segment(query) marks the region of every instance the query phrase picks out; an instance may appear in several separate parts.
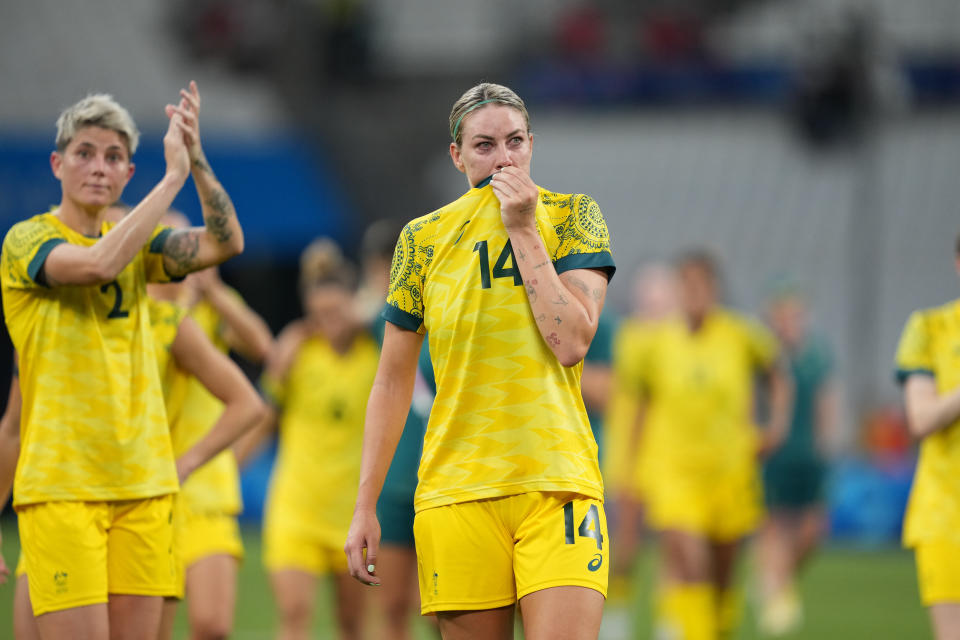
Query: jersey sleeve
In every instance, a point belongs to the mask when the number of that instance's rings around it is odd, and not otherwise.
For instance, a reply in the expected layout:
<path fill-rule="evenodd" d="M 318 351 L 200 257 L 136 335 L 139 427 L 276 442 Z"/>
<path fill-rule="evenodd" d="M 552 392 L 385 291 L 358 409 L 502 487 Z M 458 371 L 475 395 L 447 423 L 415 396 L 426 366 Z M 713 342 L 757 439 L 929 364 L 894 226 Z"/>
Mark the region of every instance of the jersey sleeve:
<path fill-rule="evenodd" d="M 576 269 L 601 269 L 606 273 L 608 281 L 612 278 L 616 268 L 611 251 L 609 233 L 605 220 L 597 203 L 590 196 L 579 194 L 572 197 L 571 211 L 564 223 L 562 229 L 558 229 L 560 242 L 554 261 L 557 274 Z"/>
<path fill-rule="evenodd" d="M 163 250 L 165 242 L 174 229 L 159 224 L 154 230 L 149 240 L 142 251 L 146 274 L 147 282 L 164 283 L 181 281 L 184 277 L 176 277 L 168 274 L 165 267 Z"/>
<path fill-rule="evenodd" d="M 44 285 L 36 280 L 50 252 L 57 246 L 67 241 L 60 231 L 51 225 L 35 220 L 27 220 L 14 225 L 7 234 L 4 240 L 0 262 L 2 266 L 2 279 L 4 288 L 27 289 Z"/>
<path fill-rule="evenodd" d="M 744 334 L 751 359 L 757 369 L 766 370 L 772 367 L 779 355 L 780 350 L 777 340 L 771 331 L 759 322 L 751 318 L 743 318 L 743 325 Z"/>
<path fill-rule="evenodd" d="M 902 386 L 911 375 L 924 375 L 935 377 L 935 364 L 931 348 L 929 332 L 925 314 L 921 312 L 914 312 L 909 318 L 901 335 L 895 358 L 895 378 Z"/>
<path fill-rule="evenodd" d="M 397 243 L 392 262 L 388 292 L 382 316 L 385 320 L 404 329 L 424 333 L 423 321 L 424 317 L 423 295 L 425 264 L 422 248 L 418 245 L 413 223 L 409 223 L 403 229 Z"/>

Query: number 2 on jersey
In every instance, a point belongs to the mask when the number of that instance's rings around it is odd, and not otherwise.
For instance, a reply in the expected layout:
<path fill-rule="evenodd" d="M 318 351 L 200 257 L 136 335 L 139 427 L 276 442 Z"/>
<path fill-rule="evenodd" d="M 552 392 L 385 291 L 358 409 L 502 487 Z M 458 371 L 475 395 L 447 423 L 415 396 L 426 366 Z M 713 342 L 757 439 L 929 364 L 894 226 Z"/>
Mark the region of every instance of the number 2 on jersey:
<path fill-rule="evenodd" d="M 514 281 L 514 286 L 521 286 L 522 278 L 515 262 L 511 242 L 508 240 L 504 248 L 499 255 L 492 271 L 493 278 L 499 278 L 512 277 Z M 476 242 L 473 251 L 478 253 L 480 265 L 481 287 L 488 290 L 492 284 L 487 240 Z M 508 258 L 512 266 L 506 267 Z"/>
<path fill-rule="evenodd" d="M 603 537 L 600 526 L 599 511 L 596 504 L 591 504 L 586 514 L 578 527 L 577 532 L 580 537 L 592 538 L 596 541 L 597 549 L 602 550 Z M 569 502 L 563 505 L 566 544 L 575 544 L 573 503 Z"/>
<path fill-rule="evenodd" d="M 122 290 L 118 282 L 115 280 L 101 286 L 100 291 L 106 294 L 108 290 L 112 288 L 115 294 L 114 303 L 112 309 L 107 315 L 107 319 L 124 318 L 129 317 L 129 311 L 124 310 L 122 309 L 123 295 Z"/>

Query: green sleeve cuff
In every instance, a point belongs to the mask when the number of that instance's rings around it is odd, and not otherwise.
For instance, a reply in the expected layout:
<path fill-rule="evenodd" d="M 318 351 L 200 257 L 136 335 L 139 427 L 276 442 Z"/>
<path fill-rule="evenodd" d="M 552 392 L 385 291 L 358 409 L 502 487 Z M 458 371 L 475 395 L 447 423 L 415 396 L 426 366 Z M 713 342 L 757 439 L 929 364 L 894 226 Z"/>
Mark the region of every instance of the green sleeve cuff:
<path fill-rule="evenodd" d="M 164 228 L 161 232 L 154 237 L 151 241 L 148 249 L 150 253 L 157 254 L 162 254 L 166 241 L 172 232 L 173 228 Z M 183 275 L 175 276 L 170 274 L 166 269 L 166 266 L 164 262 L 164 272 L 171 283 L 181 282 L 187 277 Z"/>
<path fill-rule="evenodd" d="M 609 251 L 600 251 L 602 252 L 570 254 L 560 258 L 553 263 L 558 274 L 568 271 L 578 269 L 598 269 L 604 271 L 607 277 L 608 282 L 611 280 L 615 272 L 616 268 L 612 255 Z"/>
<path fill-rule="evenodd" d="M 46 283 L 38 282 L 37 277 L 49 254 L 55 247 L 66 242 L 64 238 L 50 238 L 41 244 L 33 258 L 28 265 L 27 272 L 30 279 L 39 284 L 47 287 Z"/>
<path fill-rule="evenodd" d="M 934 372 L 930 370 L 921 368 L 909 369 L 901 369 L 899 368 L 895 370 L 895 379 L 898 384 L 903 385 L 910 376 L 915 375 L 922 375 L 935 378 L 936 376 Z"/>
<path fill-rule="evenodd" d="M 161 254 L 163 250 L 166 241 L 173 230 L 172 228 L 165 228 L 151 240 L 149 247 L 150 253 Z"/>
<path fill-rule="evenodd" d="M 421 318 L 387 303 L 381 313 L 381 317 L 385 320 L 403 329 L 411 331 L 418 332 L 423 322 Z"/>

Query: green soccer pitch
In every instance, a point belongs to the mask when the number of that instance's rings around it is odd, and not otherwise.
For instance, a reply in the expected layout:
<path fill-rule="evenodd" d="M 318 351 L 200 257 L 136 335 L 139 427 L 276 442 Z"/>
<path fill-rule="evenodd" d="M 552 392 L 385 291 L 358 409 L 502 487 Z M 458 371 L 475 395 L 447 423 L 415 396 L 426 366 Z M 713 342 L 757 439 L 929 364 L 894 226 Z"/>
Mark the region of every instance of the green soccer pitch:
<path fill-rule="evenodd" d="M 786 640 L 816 639 L 821 640 L 873 640 L 879 638 L 922 640 L 931 638 L 927 617 L 918 600 L 913 559 L 910 553 L 894 548 L 865 551 L 835 547 L 829 547 L 813 560 L 801 583 L 807 623 L 799 633 L 782 637 Z M 273 637 L 274 607 L 268 583 L 260 561 L 260 538 L 258 529 L 247 529 L 244 533 L 247 557 L 240 571 L 234 638 L 238 640 L 267 639 Z M 649 553 L 639 564 L 637 572 L 639 594 L 633 607 L 638 639 L 650 640 L 649 603 L 654 561 Z M 314 638 L 335 638 L 329 589 L 321 589 L 318 598 Z M 0 638 L 11 637 L 13 587 L 12 581 L 0 588 Z M 3 556 L 11 566 L 16 562 L 18 550 L 15 521 L 4 517 L 2 524 L 4 536 L 2 548 Z M 749 610 L 736 640 L 759 640 Z M 415 625 L 417 640 L 434 638 L 425 624 L 418 619 Z M 175 638 L 186 637 L 184 607 L 180 608 Z"/>

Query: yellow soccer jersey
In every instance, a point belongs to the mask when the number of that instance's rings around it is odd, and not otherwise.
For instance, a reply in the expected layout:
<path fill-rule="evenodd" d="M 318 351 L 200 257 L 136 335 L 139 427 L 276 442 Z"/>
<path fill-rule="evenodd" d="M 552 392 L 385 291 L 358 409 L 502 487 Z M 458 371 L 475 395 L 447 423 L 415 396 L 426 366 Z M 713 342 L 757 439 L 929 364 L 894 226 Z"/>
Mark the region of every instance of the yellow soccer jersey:
<path fill-rule="evenodd" d="M 605 449 L 603 475 L 607 490 L 622 491 L 631 483 L 638 453 L 637 449 L 631 447 L 642 391 L 642 373 L 637 366 L 646 344 L 656 325 L 634 319 L 628 319 L 621 324 L 614 339 L 611 392 L 604 420 L 604 433 Z"/>
<path fill-rule="evenodd" d="M 487 180 L 446 207 L 409 223 L 403 230 L 395 252 L 384 318 L 404 329 L 427 332 L 438 391 L 427 426 L 415 502 L 417 511 L 445 504 L 536 491 L 570 491 L 602 500 L 603 488 L 597 457 L 597 450 L 580 392 L 581 363 L 569 368 L 561 366 L 540 335 L 501 219 L 499 203 Z M 587 267 L 614 271 L 607 227 L 597 204 L 589 196 L 556 194 L 541 189 L 536 215 L 538 229 L 558 273 Z"/>
<path fill-rule="evenodd" d="M 665 321 L 647 336 L 645 346 L 635 361 L 646 402 L 642 455 L 639 464 L 645 477 L 655 479 L 660 468 L 691 474 L 729 474 L 753 467 L 758 443 L 753 420 L 753 387 L 755 374 L 772 366 L 778 353 L 777 343 L 771 333 L 760 325 L 732 311 L 721 309 L 710 313 L 698 331 L 692 333 L 683 318 Z"/>
<path fill-rule="evenodd" d="M 193 473 L 181 487 L 181 498 L 192 511 L 204 513 L 238 514 L 242 510 L 238 466 L 232 449 L 228 448 Z M 224 407 L 223 403 L 214 396 L 195 378 L 191 376 L 188 382 L 181 414 L 176 421 L 171 423 L 171 432 L 175 456 L 180 456 L 208 433 L 222 414 Z M 224 354 L 230 349 L 223 338 L 222 320 L 215 308 L 206 301 L 201 301 L 190 310 L 189 314 L 203 330 L 212 343 Z"/>
<path fill-rule="evenodd" d="M 960 424 L 955 423 L 922 439 L 918 463 L 905 518 L 903 540 L 907 546 L 933 542 L 947 542 L 960 543 L 960 442 Z M 903 384 L 910 375 L 928 375 L 934 378 L 938 392 L 948 393 L 960 386 L 960 301 L 954 301 L 940 307 L 914 312 L 909 319 L 902 334 L 896 356 L 897 378 Z"/>
<path fill-rule="evenodd" d="M 148 281 L 168 281 L 161 254 L 163 242 L 170 229 L 158 227 L 150 240 L 114 281 L 101 286 L 66 286 L 48 289 L 35 280 L 49 252 L 61 242 L 90 246 L 97 242 L 67 227 L 51 211 L 14 225 L 4 239 L 0 268 L 5 319 L 15 349 L 20 355 L 20 375 L 22 399 L 21 452 L 15 478 L 15 506 L 58 500 L 103 501 L 137 499 L 177 492 L 177 480 L 156 364 L 145 288 Z M 105 222 L 100 232 L 107 233 L 114 225 Z"/>
<path fill-rule="evenodd" d="M 265 380 L 266 390 L 281 410 L 278 454 L 270 484 L 265 526 L 279 528 L 289 535 L 299 535 L 338 548 L 342 546 L 351 521 L 359 480 L 365 410 L 379 359 L 379 349 L 372 337 L 364 333 L 357 336 L 347 353 L 339 354 L 323 339 L 314 336 L 303 343 L 284 382 Z"/>
<path fill-rule="evenodd" d="M 182 411 L 183 400 L 189 376 L 178 367 L 172 356 L 171 349 L 178 333 L 180 324 L 186 315 L 186 310 L 172 302 L 153 299 L 148 297 L 148 302 L 151 326 L 153 333 L 156 360 L 162 388 L 167 417 L 169 424 L 174 424 Z"/>

